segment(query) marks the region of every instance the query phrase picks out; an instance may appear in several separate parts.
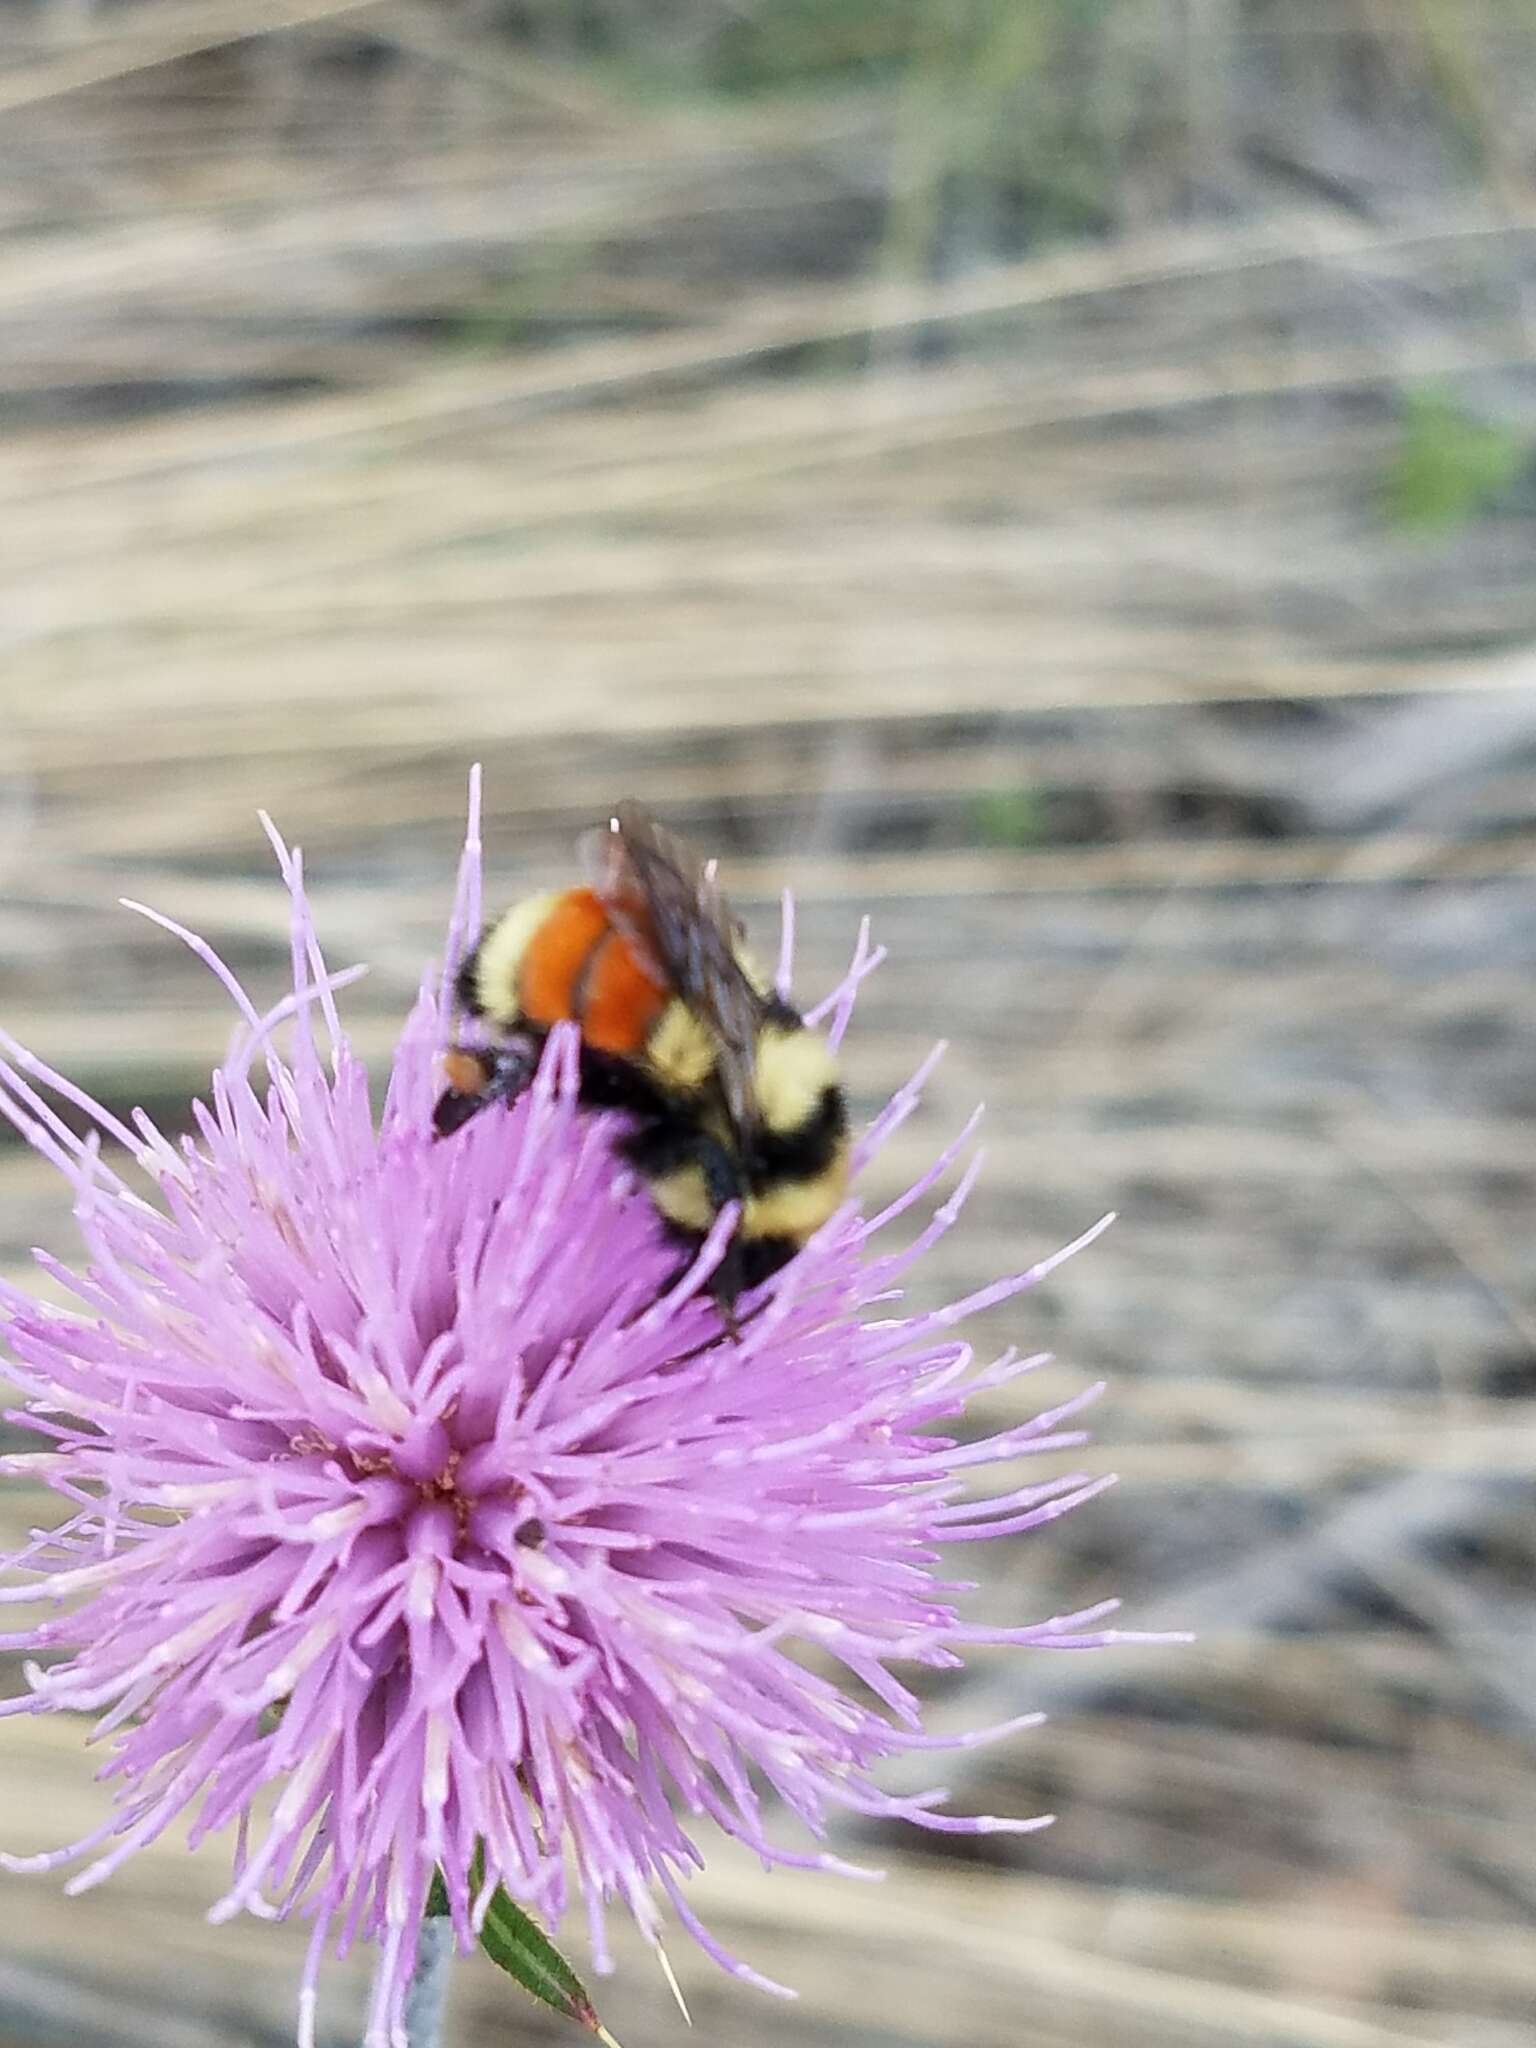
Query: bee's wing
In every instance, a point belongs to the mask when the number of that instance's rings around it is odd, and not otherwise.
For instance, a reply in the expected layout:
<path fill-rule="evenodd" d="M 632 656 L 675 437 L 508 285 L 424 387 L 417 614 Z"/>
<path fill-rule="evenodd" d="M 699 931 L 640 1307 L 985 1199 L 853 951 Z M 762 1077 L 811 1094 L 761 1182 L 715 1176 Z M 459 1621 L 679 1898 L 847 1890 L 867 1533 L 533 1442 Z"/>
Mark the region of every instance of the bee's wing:
<path fill-rule="evenodd" d="M 706 865 L 686 843 L 659 825 L 640 805 L 628 799 L 617 806 L 607 832 L 592 834 L 589 849 L 595 888 L 643 963 L 656 962 L 665 983 L 705 1022 L 716 1042 L 716 1065 L 728 1115 L 739 1132 L 751 1121 L 755 1043 L 764 1000 L 743 969 L 735 947 L 740 931 L 717 883 L 712 862 Z"/>
<path fill-rule="evenodd" d="M 582 835 L 579 846 L 582 863 L 594 893 L 601 899 L 615 928 L 620 931 L 638 964 L 658 986 L 671 990 L 678 988 L 677 972 L 668 963 L 660 946 L 655 918 L 641 879 L 627 853 L 615 818 L 608 826 L 589 830 Z"/>

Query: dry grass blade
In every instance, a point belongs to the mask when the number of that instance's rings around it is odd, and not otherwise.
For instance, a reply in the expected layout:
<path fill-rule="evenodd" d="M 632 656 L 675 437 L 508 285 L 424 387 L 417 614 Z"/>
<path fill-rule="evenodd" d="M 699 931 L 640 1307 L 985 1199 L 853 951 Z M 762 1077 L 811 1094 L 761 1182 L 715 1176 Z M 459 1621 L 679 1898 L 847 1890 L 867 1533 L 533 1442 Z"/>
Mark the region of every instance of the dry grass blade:
<path fill-rule="evenodd" d="M 378 0 L 261 0 L 257 7 L 248 0 L 148 0 L 126 12 L 111 31 L 80 47 L 61 51 L 0 75 L 0 113 L 14 113 L 248 39 L 364 12 Z"/>
<path fill-rule="evenodd" d="M 744 2044 L 964 2041 L 968 2048 L 1229 2048 L 1520 2048 L 1536 1994 L 1529 1695 L 1536 1169 L 1531 395 L 1536 234 L 1511 178 L 1536 144 L 1536 35 L 1511 0 L 1322 6 L 728 5 L 719 0 L 278 0 L 22 7 L 0 71 L 0 490 L 7 540 L 0 580 L 0 1021 L 108 1101 L 181 1128 L 230 1032 L 228 1005 L 195 960 L 111 906 L 130 895 L 207 934 L 264 1006 L 283 989 L 288 946 L 256 809 L 301 841 L 332 966 L 371 965 L 342 1001 L 360 1053 L 381 1065 L 441 934 L 472 758 L 486 763 L 488 884 L 501 897 L 568 880 L 576 836 L 629 790 L 713 853 L 769 957 L 780 887 L 798 893 L 797 999 L 833 985 L 866 912 L 891 957 L 863 994 L 845 1062 L 857 1119 L 872 1117 L 942 1036 L 952 1049 L 865 1190 L 881 1207 L 985 1101 L 988 1171 L 912 1289 L 937 1302 L 1024 1267 L 1113 1205 L 1116 1230 L 973 1334 L 979 1357 L 1016 1341 L 1060 1360 L 978 1401 L 978 1433 L 1108 1380 L 1079 1468 L 1125 1479 L 1030 1543 L 958 1554 L 976 1618 L 1017 1622 L 1123 1592 L 1127 1626 L 1199 1630 L 1197 1644 L 919 1672 L 940 1732 L 1059 1706 L 1061 1721 L 886 1782 L 949 1781 L 953 1810 L 1062 1814 L 1049 1834 L 918 1856 L 908 1831 L 878 1830 L 885 1889 L 762 1872 L 711 1849 L 695 1903 L 731 1948 L 806 1994 L 798 2009 L 757 2004 L 670 1944 L 700 2034 Z M 306 1929 L 206 1925 L 228 1858 L 163 1839 L 98 1896 L 10 1882 L 0 2044 L 287 2041 Z M 12 1848 L 84 1834 L 102 1811 L 72 1726 L 11 1720 L 4 1750 Z M 26 1249 L 74 1244 L 58 1176 L 8 1138 L 0 1146 L 0 1276 L 63 1298 Z M 677 2012 L 649 1949 L 620 1934 L 615 2033 L 671 2039 Z M 454 1995 L 464 2048 L 505 2041 L 504 1987 L 466 1966 Z M 328 1974 L 324 2025 L 354 2039 L 367 1962 Z M 10 1540 L 48 1513 L 34 1482 L 0 1494 Z"/>

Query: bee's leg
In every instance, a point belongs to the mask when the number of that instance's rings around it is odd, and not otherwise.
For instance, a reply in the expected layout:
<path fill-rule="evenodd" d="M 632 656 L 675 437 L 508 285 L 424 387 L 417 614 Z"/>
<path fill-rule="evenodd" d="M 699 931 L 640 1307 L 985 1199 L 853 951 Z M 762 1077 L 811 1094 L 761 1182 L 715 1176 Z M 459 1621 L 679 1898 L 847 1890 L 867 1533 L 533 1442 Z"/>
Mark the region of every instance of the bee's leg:
<path fill-rule="evenodd" d="M 695 1157 L 702 1172 L 711 1206 L 717 1213 L 731 1202 L 744 1201 L 746 1188 L 739 1164 L 715 1139 L 702 1135 L 697 1142 Z M 735 1303 L 747 1284 L 743 1245 L 739 1224 L 709 1280 L 708 1290 L 732 1339 L 740 1341 L 740 1325 L 735 1312 Z"/>
<path fill-rule="evenodd" d="M 733 1340 L 740 1342 L 741 1324 L 736 1312 L 736 1302 L 745 1285 L 745 1277 L 742 1267 L 739 1238 L 733 1237 L 720 1262 L 711 1274 L 708 1284 L 708 1291 L 716 1306 L 726 1330 Z"/>

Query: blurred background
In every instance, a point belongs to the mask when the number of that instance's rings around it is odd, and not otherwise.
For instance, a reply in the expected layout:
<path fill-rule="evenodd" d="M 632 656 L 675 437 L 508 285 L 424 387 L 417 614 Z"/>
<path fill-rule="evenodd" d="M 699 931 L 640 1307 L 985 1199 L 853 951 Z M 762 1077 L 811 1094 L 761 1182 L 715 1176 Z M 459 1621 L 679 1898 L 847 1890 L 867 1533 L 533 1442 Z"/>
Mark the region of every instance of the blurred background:
<path fill-rule="evenodd" d="M 954 1764 L 957 1805 L 1063 1816 L 1046 1836 L 956 1843 L 850 1824 L 836 1846 L 892 1871 L 883 1890 L 761 1872 L 717 1854 L 694 1897 L 727 1941 L 804 1995 L 783 2009 L 673 1946 L 702 2040 L 801 2048 L 1387 2048 L 1517 2048 L 1536 2008 L 1532 1465 L 1536 1447 L 1536 1067 L 1536 8 L 1495 0 L 0 0 L 0 1020 L 118 1109 L 140 1102 L 175 1128 L 227 1038 L 224 999 L 177 944 L 115 907 L 129 893 L 195 926 L 270 1000 L 285 981 L 284 908 L 254 811 L 300 840 L 334 964 L 373 964 L 345 1005 L 361 1045 L 381 1058 L 442 926 L 472 760 L 486 762 L 493 895 L 567 877 L 576 833 L 632 792 L 716 852 L 751 924 L 771 935 L 780 886 L 799 892 L 804 996 L 836 977 L 866 911 L 892 959 L 868 987 L 847 1057 L 862 1116 L 944 1035 L 952 1050 L 869 1192 L 887 1194 L 986 1100 L 988 1172 L 922 1282 L 930 1301 L 1022 1266 L 1115 1206 L 1110 1237 L 975 1334 L 1058 1354 L 986 1419 L 1106 1377 L 1093 1461 L 1124 1484 L 1062 1525 L 982 1559 L 987 1612 L 1023 1619 L 1120 1591 L 1133 1625 L 1198 1629 L 1197 1647 L 1054 1659 L 984 1651 L 933 1705 L 946 1729 L 1041 1705 L 1051 1725 Z M 276 2048 L 290 2040 L 301 1930 L 203 1924 L 226 1860 L 163 1843 L 78 1903 L 52 1878 L 2 1881 L 0 2044 Z M 28 1849 L 84 1832 L 101 1811 L 77 1725 L 8 1722 L 0 1751 L 5 1846 Z M 0 1143 L 0 1272 L 73 1235 L 48 1170 Z M 453 2046 L 566 2039 L 479 1961 L 458 1971 Z M 683 2038 L 655 1967 L 633 1942 L 600 2004 L 626 2048 Z M 356 2041 L 365 1961 L 326 1977 L 326 2048 Z M 46 1508 L 13 1485 L 6 1541 Z"/>

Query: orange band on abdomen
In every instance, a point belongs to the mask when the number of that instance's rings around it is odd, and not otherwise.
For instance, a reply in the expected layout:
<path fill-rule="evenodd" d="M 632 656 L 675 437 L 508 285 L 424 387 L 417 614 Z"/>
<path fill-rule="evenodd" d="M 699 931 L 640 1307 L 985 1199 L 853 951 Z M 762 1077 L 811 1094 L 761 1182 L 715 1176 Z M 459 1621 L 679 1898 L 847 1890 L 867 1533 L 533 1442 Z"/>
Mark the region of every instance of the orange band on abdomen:
<path fill-rule="evenodd" d="M 621 1055 L 636 1055 L 642 1050 L 669 997 L 638 964 L 623 937 L 614 931 L 591 963 L 582 993 L 580 1022 L 584 1040 L 596 1049 Z"/>
<path fill-rule="evenodd" d="M 544 1027 L 573 1017 L 573 1000 L 589 957 L 610 931 L 606 910 L 591 889 L 570 890 L 555 903 L 529 943 L 518 972 L 518 997 L 523 1014 L 533 1023 Z"/>

